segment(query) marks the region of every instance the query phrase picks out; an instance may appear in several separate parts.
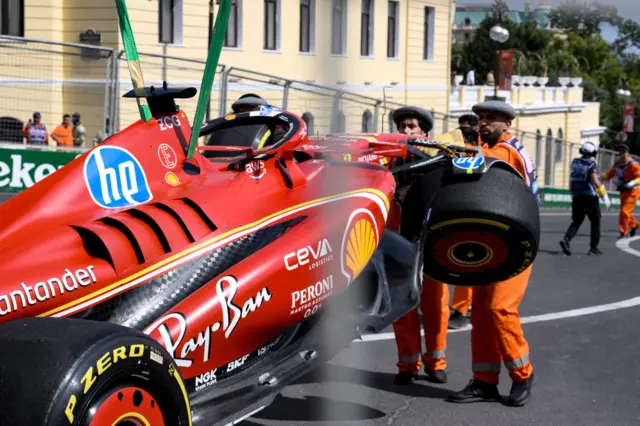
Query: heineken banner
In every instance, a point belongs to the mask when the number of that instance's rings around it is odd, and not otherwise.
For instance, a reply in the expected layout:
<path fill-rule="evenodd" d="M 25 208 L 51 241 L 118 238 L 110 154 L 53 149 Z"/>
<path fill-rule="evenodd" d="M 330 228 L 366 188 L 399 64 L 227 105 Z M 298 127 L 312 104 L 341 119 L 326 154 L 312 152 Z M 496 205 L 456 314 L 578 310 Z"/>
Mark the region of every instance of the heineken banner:
<path fill-rule="evenodd" d="M 560 208 L 569 209 L 571 208 L 572 196 L 569 190 L 549 188 L 541 188 L 540 191 L 543 202 L 542 208 Z M 609 192 L 609 196 L 611 201 L 611 211 L 618 211 L 620 207 L 620 200 L 618 192 Z M 605 204 L 600 198 L 600 205 L 602 209 L 605 209 Z M 636 210 L 640 205 L 640 199 L 636 205 Z"/>
<path fill-rule="evenodd" d="M 50 151 L 44 150 L 17 149 L 0 147 L 0 191 L 7 192 L 20 192 L 32 186 L 36 183 L 70 162 L 83 153 L 79 152 Z"/>

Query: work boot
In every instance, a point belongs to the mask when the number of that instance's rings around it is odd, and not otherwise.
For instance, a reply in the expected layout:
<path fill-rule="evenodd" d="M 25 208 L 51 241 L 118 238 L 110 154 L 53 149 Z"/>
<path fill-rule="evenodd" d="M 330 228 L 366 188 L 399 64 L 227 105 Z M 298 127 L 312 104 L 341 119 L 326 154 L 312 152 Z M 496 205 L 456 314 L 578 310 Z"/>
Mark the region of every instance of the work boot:
<path fill-rule="evenodd" d="M 589 256 L 594 255 L 598 256 L 603 254 L 604 253 L 597 248 L 591 248 L 589 252 L 588 253 Z"/>
<path fill-rule="evenodd" d="M 635 228 L 631 228 L 630 233 L 630 237 L 634 237 L 637 231 L 640 226 L 636 226 Z"/>
<path fill-rule="evenodd" d="M 437 370 L 433 371 L 429 370 L 425 367 L 425 372 L 430 379 L 434 382 L 442 384 L 447 383 L 448 379 L 447 371 L 443 370 Z"/>
<path fill-rule="evenodd" d="M 418 379 L 418 375 L 410 371 L 401 371 L 401 372 L 397 374 L 394 378 L 393 383 L 395 385 L 408 385 L 412 384 L 413 380 L 414 380 Z"/>
<path fill-rule="evenodd" d="M 627 237 L 627 234 L 620 233 L 618 237 L 616 238 L 619 240 Z"/>
<path fill-rule="evenodd" d="M 532 373 L 530 377 L 527 381 L 523 382 L 513 382 L 508 400 L 508 405 L 515 406 L 523 406 L 530 399 L 531 395 L 531 390 L 535 382 L 535 375 Z"/>
<path fill-rule="evenodd" d="M 502 400 L 497 385 L 481 381 L 476 379 L 472 379 L 465 388 L 458 392 L 451 394 L 447 399 L 447 401 L 457 403 L 465 403 L 481 401 L 497 401 Z"/>
<path fill-rule="evenodd" d="M 453 329 L 453 330 L 462 328 L 466 326 L 470 323 L 469 319 L 461 313 L 455 310 L 451 313 L 448 324 L 448 329 Z"/>
<path fill-rule="evenodd" d="M 568 239 L 566 238 L 559 242 L 563 252 L 564 252 L 565 255 L 570 256 L 571 256 L 570 243 Z"/>

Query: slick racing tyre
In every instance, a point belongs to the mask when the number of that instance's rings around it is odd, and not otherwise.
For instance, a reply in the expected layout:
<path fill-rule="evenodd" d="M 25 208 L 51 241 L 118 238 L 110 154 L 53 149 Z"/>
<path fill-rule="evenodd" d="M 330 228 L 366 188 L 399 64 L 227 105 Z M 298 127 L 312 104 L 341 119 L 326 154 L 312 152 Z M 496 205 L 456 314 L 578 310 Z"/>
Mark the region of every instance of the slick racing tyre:
<path fill-rule="evenodd" d="M 483 175 L 454 175 L 451 166 L 438 168 L 427 173 L 411 186 L 405 198 L 402 216 L 402 234 L 413 241 L 426 226 L 423 244 L 424 261 L 423 273 L 438 281 L 452 285 L 471 286 L 482 286 L 497 283 L 518 275 L 530 266 L 537 255 L 540 235 L 539 212 L 536 199 L 526 182 L 508 165 L 501 164 L 490 167 Z"/>
<path fill-rule="evenodd" d="M 178 370 L 173 360 L 161 345 L 139 332 L 112 324 L 82 320 L 47 318 L 14 320 L 0 326 L 0 363 L 11 368 L 5 368 L 0 373 L 2 383 L 0 424 L 28 426 L 131 426 L 136 425 L 191 426 L 191 415 L 188 397 Z"/>

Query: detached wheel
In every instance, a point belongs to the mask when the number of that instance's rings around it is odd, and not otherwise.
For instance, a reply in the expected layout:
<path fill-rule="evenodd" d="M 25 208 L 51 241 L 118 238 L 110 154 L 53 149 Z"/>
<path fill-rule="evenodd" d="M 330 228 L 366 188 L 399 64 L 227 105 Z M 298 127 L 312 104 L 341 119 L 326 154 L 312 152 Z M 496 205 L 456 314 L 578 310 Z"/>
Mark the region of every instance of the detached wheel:
<path fill-rule="evenodd" d="M 490 285 L 518 275 L 531 265 L 537 254 L 540 236 L 539 211 L 535 197 L 526 182 L 510 166 L 503 164 L 491 166 L 483 175 L 454 175 L 452 167 L 443 167 L 427 173 L 409 189 L 403 207 L 402 234 L 413 240 L 426 225 L 426 236 L 423 243 L 424 251 L 424 274 L 434 279 L 451 285 L 472 286 Z"/>
<path fill-rule="evenodd" d="M 11 367 L 0 372 L 1 393 L 0 404 L 4 408 L 0 420 L 2 425 L 81 426 L 188 426 L 192 424 L 188 396 L 178 370 L 172 358 L 158 342 L 134 330 L 112 324 L 82 320 L 42 318 L 11 321 L 0 326 L 0 364 Z"/>

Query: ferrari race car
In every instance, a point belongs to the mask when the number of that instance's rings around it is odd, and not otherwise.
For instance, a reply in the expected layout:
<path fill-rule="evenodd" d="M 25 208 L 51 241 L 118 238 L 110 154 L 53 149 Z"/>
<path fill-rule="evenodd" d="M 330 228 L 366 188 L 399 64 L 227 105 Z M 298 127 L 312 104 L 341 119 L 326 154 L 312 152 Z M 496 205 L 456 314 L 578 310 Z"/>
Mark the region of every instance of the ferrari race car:
<path fill-rule="evenodd" d="M 0 365 L 0 425 L 232 425 L 266 407 L 285 386 L 333 357 L 364 331 L 378 332 L 418 305 L 422 273 L 455 285 L 486 285 L 516 274 L 534 260 L 539 240 L 538 205 L 523 179 L 507 164 L 480 156 L 474 151 L 401 135 L 334 135 L 309 139 L 304 121 L 293 113 L 270 107 L 217 119 L 205 124 L 199 133 L 206 138 L 218 131 L 264 125 L 272 132 L 260 148 L 256 140 L 227 133 L 227 139 L 199 146 L 193 158 L 186 158 L 192 127 L 174 99 L 195 96 L 195 89 L 146 89 L 144 96 L 133 90 L 127 97 L 146 96 L 154 119 L 135 123 L 0 206 Z M 412 209 L 403 209 L 401 234 L 388 228 L 387 223 L 400 213 L 392 206 L 412 200 Z M 427 156 L 414 146 L 435 147 L 441 155 Z"/>

